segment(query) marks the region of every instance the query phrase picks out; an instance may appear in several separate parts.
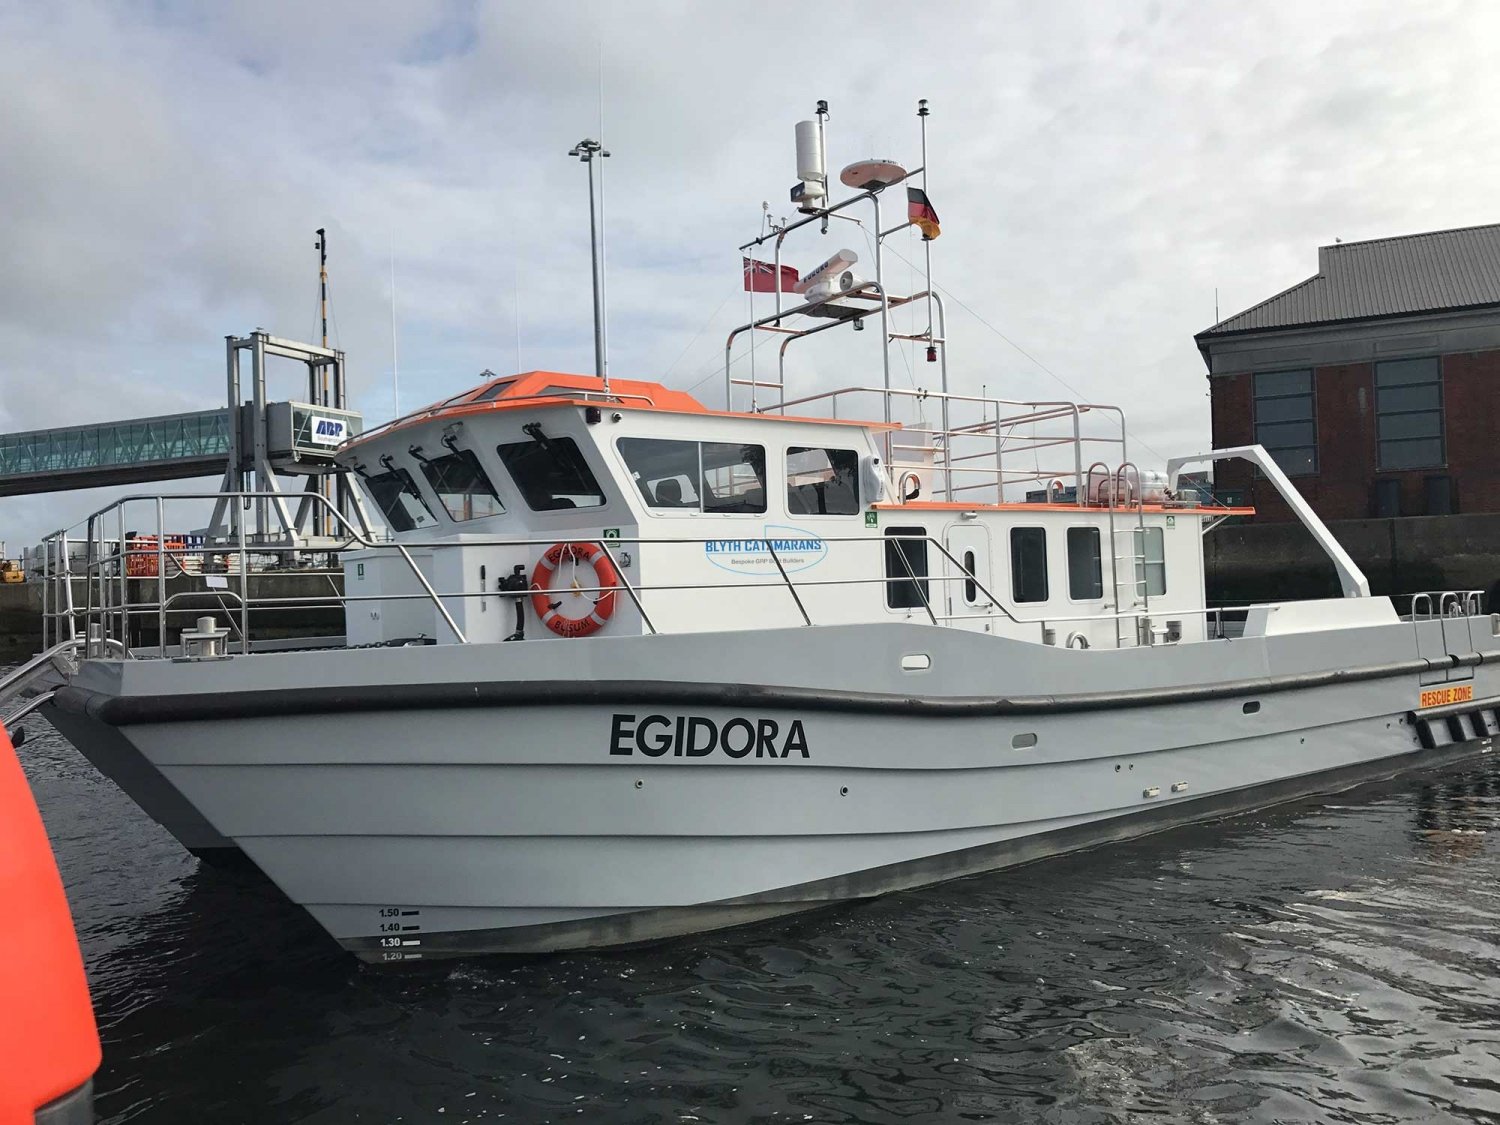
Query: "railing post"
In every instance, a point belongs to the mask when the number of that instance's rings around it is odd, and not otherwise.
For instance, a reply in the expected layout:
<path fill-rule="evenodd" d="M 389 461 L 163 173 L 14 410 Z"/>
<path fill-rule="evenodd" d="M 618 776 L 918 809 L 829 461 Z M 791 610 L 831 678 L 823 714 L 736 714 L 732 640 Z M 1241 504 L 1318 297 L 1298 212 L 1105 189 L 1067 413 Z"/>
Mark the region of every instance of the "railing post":
<path fill-rule="evenodd" d="M 606 541 L 601 539 L 595 541 L 606 555 L 627 592 L 651 635 L 657 635 L 658 632 L 644 609 L 643 605 L 625 574 L 623 568 L 615 559 Z"/>
<path fill-rule="evenodd" d="M 235 513 L 234 525 L 237 537 L 237 550 L 239 565 L 242 653 L 248 655 L 250 651 L 250 642 L 248 629 L 249 617 L 248 563 L 242 505 L 248 501 L 239 494 L 235 494 L 232 501 Z"/>
<path fill-rule="evenodd" d="M 43 570 L 41 596 L 42 606 L 42 647 L 43 651 L 47 650 L 50 646 L 51 623 L 48 615 L 50 587 L 52 580 L 48 559 L 50 552 L 51 540 L 49 536 L 42 544 L 43 554 Z"/>
<path fill-rule="evenodd" d="M 805 626 L 811 626 L 812 623 L 803 603 L 780 560 L 775 548 L 773 539 L 767 534 L 766 543 L 775 564 L 794 601 L 799 612 L 803 618 Z"/>
<path fill-rule="evenodd" d="M 125 564 L 124 549 L 125 538 L 124 501 L 116 507 L 116 533 L 117 543 L 116 552 L 119 556 L 119 591 L 118 610 L 120 622 L 118 638 L 129 648 L 130 644 L 130 592 L 128 568 Z"/>
<path fill-rule="evenodd" d="M 160 657 L 165 657 L 166 609 L 166 591 L 164 537 L 164 499 L 160 496 L 156 496 L 156 519 L 158 531 L 157 542 L 157 592 L 158 614 L 158 649 Z"/>
<path fill-rule="evenodd" d="M 944 548 L 929 536 L 891 536 L 870 540 L 881 547 L 881 558 L 884 554 L 883 543 L 894 540 L 898 545 L 897 552 L 908 577 L 912 582 L 933 625 L 937 627 L 939 623 L 930 603 L 930 597 L 922 588 L 923 579 L 917 577 L 912 567 L 906 551 L 900 544 L 909 541 L 918 540 L 935 545 L 946 557 L 950 557 Z"/>
<path fill-rule="evenodd" d="M 467 644 L 467 638 L 450 613 L 441 598 L 417 565 L 404 544 L 396 543 L 395 547 L 405 560 L 415 576 L 435 605 L 441 615 L 460 643 Z"/>

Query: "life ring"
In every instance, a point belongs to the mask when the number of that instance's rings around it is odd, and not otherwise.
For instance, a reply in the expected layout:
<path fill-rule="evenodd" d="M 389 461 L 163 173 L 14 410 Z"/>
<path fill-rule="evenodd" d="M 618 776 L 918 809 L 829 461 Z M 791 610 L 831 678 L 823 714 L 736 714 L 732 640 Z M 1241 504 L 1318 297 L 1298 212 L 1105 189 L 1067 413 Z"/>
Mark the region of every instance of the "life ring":
<path fill-rule="evenodd" d="M 565 637 L 579 637 L 591 635 L 605 624 L 613 612 L 619 576 L 607 552 L 596 542 L 555 543 L 539 560 L 532 573 L 530 586 L 532 606 L 542 623 L 558 635 Z M 592 608 L 585 617 L 571 618 L 558 613 L 562 601 L 549 599 L 550 585 L 563 559 L 575 562 L 581 560 L 592 565 L 599 590 L 594 596 L 580 593 L 574 596 L 592 597 Z"/>

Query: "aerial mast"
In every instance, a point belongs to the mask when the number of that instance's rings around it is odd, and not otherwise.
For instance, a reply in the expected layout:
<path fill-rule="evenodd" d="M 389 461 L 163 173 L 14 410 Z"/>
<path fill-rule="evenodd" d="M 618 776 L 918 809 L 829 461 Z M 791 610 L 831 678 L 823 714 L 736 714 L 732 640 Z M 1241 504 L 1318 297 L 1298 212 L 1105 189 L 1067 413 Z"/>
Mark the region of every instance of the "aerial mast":
<path fill-rule="evenodd" d="M 319 253 L 319 279 L 321 334 L 321 346 L 326 350 L 328 346 L 328 288 L 326 228 L 317 228 L 317 241 L 315 246 Z M 315 404 L 326 408 L 330 406 L 329 391 L 329 369 L 325 363 L 317 367 L 320 377 L 320 386 L 308 388 Z M 313 526 L 317 534 L 326 534 L 328 530 L 326 509 L 320 506 L 313 519 Z M 315 484 L 318 494 L 326 500 L 328 496 L 327 481 L 320 477 L 308 483 Z"/>
<path fill-rule="evenodd" d="M 586 138 L 569 150 L 568 155 L 576 157 L 588 167 L 589 195 L 589 207 L 593 293 L 596 372 L 607 393 L 609 386 L 604 340 L 605 310 L 603 300 L 603 283 L 601 267 L 600 236 L 596 214 L 596 199 L 594 157 L 607 158 L 611 155 L 598 141 Z"/>

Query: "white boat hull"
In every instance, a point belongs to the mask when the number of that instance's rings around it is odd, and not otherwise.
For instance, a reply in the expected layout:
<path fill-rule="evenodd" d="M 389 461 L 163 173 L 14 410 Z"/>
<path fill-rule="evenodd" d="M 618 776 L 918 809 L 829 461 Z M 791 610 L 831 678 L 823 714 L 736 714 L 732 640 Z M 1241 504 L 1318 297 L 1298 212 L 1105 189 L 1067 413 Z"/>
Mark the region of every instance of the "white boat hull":
<path fill-rule="evenodd" d="M 1467 664 L 1416 660 L 1412 623 L 1321 635 L 1318 666 L 1304 636 L 1214 643 L 1214 660 L 1202 661 L 1203 644 L 1132 655 L 1148 681 L 1066 695 L 1028 690 L 1111 672 L 1110 653 L 1070 653 L 908 624 L 822 629 L 750 641 L 707 634 L 593 644 L 586 668 L 569 667 L 566 646 L 502 646 L 470 646 L 461 665 L 433 648 L 254 657 L 261 684 L 224 692 L 239 661 L 144 665 L 138 680 L 81 677 L 58 699 L 73 738 L 87 749 L 89 725 L 126 740 L 187 807 L 246 855 L 347 948 L 370 961 L 617 945 L 729 926 L 984 871 L 1489 750 L 1500 671 L 1481 650 Z M 1457 682 L 1474 701 L 1455 730 L 1414 719 L 1421 690 Z M 414 684 L 398 675 L 412 652 L 472 678 Z M 900 659 L 916 651 L 928 656 L 950 694 L 926 695 Z M 1238 666 L 1259 674 L 1205 682 L 1193 673 Z M 759 654 L 788 653 L 770 678 Z"/>

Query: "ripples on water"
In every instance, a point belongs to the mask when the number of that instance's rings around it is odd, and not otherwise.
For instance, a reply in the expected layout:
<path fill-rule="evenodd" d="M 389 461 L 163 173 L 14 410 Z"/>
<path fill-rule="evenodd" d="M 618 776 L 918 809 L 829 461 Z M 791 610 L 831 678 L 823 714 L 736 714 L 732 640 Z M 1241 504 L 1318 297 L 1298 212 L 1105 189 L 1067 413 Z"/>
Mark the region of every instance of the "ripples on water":
<path fill-rule="evenodd" d="M 1500 1121 L 1500 890 L 1494 832 L 1500 825 L 1500 761 L 1424 776 L 776 924 L 628 952 L 384 969 L 358 965 L 268 886 L 200 867 L 50 731 L 21 751 L 59 856 L 87 959 L 106 1050 L 97 1105 L 105 1122 L 791 1122 Z"/>

